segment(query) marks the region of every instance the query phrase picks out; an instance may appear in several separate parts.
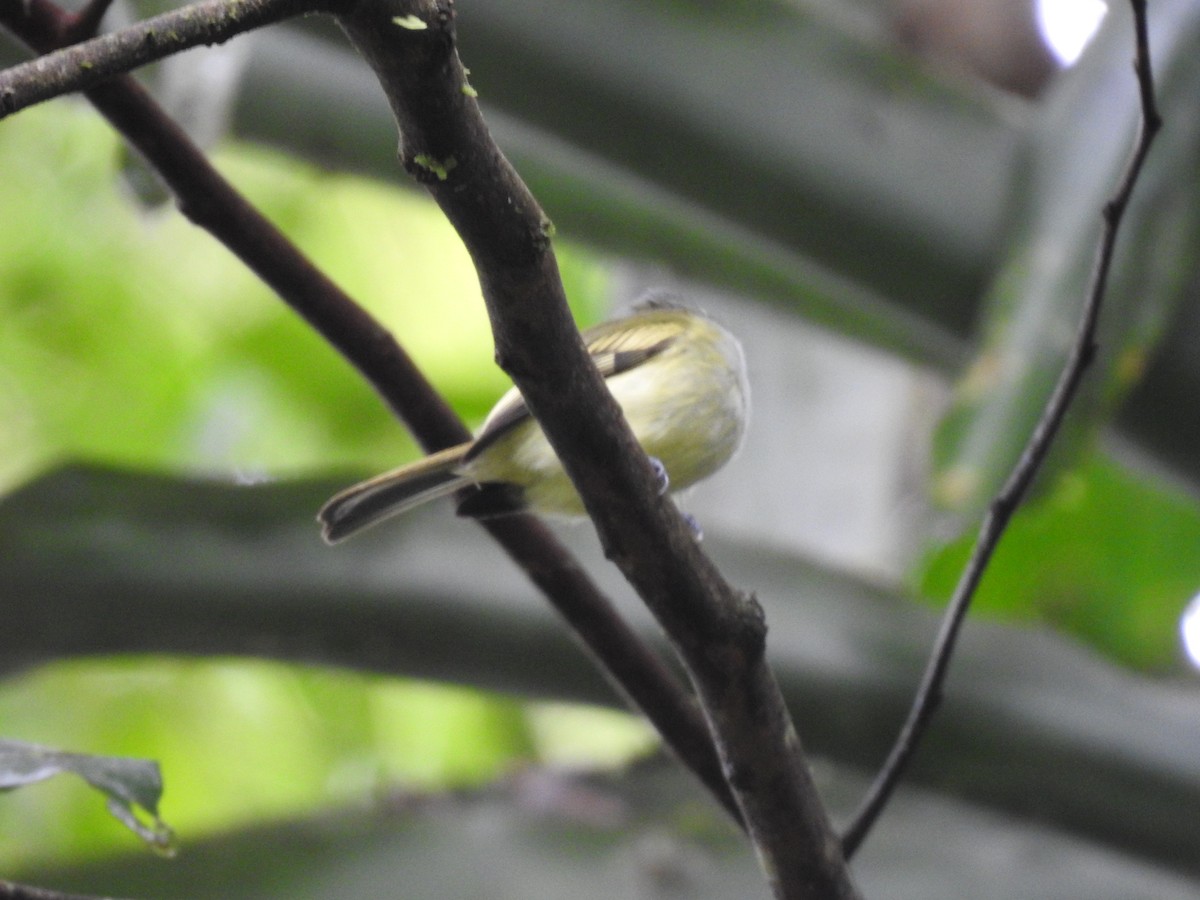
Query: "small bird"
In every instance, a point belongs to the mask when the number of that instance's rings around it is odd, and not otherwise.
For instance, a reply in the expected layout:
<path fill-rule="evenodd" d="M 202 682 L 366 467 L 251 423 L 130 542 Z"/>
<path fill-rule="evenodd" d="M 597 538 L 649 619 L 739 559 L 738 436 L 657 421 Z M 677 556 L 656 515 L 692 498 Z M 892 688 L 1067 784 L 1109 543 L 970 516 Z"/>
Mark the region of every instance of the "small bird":
<path fill-rule="evenodd" d="M 672 492 L 689 486 L 721 468 L 739 449 L 748 420 L 749 396 L 742 346 L 731 334 L 704 315 L 657 298 L 639 306 L 633 314 L 597 325 L 582 333 L 585 344 L 634 434 Z M 325 540 L 332 544 L 382 520 L 471 485 L 481 488 L 460 502 L 458 514 L 482 519 L 525 511 L 564 516 L 585 515 L 581 499 L 515 386 L 499 399 L 474 440 L 441 451 L 348 488 L 331 498 L 318 513 Z"/>

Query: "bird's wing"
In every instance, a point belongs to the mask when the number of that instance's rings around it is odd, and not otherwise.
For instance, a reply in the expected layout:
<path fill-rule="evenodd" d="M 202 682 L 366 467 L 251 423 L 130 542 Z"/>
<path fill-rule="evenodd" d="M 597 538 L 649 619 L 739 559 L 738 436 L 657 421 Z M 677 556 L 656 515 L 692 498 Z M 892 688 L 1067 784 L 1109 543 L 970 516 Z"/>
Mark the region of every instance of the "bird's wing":
<path fill-rule="evenodd" d="M 602 376 L 606 379 L 639 366 L 666 349 L 682 332 L 680 325 L 671 321 L 643 323 L 634 329 L 626 328 L 624 319 L 600 324 L 584 332 L 583 337 L 588 351 Z M 531 416 L 523 397 L 514 389 L 504 396 L 493 409 L 465 458 L 468 462 Z"/>

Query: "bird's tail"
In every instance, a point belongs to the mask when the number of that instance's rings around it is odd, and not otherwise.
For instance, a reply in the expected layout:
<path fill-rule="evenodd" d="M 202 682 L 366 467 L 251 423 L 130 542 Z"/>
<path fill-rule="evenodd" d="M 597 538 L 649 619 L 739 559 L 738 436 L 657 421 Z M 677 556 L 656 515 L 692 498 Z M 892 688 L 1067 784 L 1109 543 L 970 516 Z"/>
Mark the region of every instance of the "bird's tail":
<path fill-rule="evenodd" d="M 449 494 L 470 483 L 470 479 L 458 473 L 458 467 L 471 444 L 465 443 L 435 453 L 409 464 L 347 488 L 330 499 L 320 510 L 317 517 L 322 526 L 322 534 L 326 542 L 333 544 L 384 519 L 403 512 L 426 502 Z"/>

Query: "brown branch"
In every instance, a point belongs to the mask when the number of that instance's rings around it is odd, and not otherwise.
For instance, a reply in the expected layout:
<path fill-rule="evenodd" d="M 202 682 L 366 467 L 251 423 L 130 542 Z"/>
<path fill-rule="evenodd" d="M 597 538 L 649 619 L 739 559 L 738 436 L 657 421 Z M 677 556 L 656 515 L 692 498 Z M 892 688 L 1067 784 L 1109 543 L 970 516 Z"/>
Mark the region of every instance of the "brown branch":
<path fill-rule="evenodd" d="M 79 14 L 52 16 L 53 28 L 39 44 L 62 48 L 0 72 L 0 119 L 28 107 L 64 94 L 84 90 L 115 76 L 195 46 L 221 43 L 236 35 L 272 23 L 313 12 L 332 9 L 338 0 L 206 0 L 162 14 L 109 34 L 76 43 L 90 29 L 95 29 L 95 12 L 103 13 L 103 3 L 92 4 Z M 30 34 L 28 27 L 19 30 L 14 21 L 21 15 L 21 0 L 0 0 L 0 7 L 12 4 L 14 9 L 4 9 L 1 16 L 17 34 Z"/>
<path fill-rule="evenodd" d="M 607 552 L 648 605 L 677 650 L 704 705 L 727 775 L 776 896 L 836 898 L 857 896 L 777 686 L 764 660 L 766 626 L 756 599 L 730 586 L 700 549 L 674 504 L 660 496 L 655 476 L 586 353 L 569 314 L 550 241 L 551 226 L 529 191 L 492 141 L 456 53 L 452 5 L 444 0 L 363 0 L 339 21 L 378 75 L 401 129 L 403 166 L 426 185 L 464 241 L 477 268 L 492 323 L 498 362 L 514 379 L 583 498 Z"/>
<path fill-rule="evenodd" d="M 1142 113 L 1141 123 L 1132 153 L 1116 190 L 1102 211 L 1103 228 L 1081 318 L 1066 362 L 1042 414 L 1010 476 L 991 503 L 984 518 L 972 552 L 949 603 L 929 661 L 908 716 L 891 751 L 842 839 L 845 854 L 854 855 L 893 793 L 943 697 L 944 683 L 958 636 L 974 594 L 1015 510 L 1019 507 L 1044 460 L 1072 402 L 1080 382 L 1097 351 L 1095 333 L 1107 286 L 1118 232 L 1131 195 L 1151 145 L 1162 124 L 1156 104 L 1147 33 L 1146 0 L 1132 0 L 1136 34 L 1135 67 Z"/>
<path fill-rule="evenodd" d="M 428 451 L 466 441 L 470 433 L 424 378 L 390 333 L 317 269 L 213 168 L 206 158 L 142 88 L 128 76 L 119 76 L 86 92 L 88 99 L 146 158 L 173 191 L 184 214 L 223 243 L 338 350 L 361 372 Z M 627 624 L 563 546 L 534 518 L 519 517 L 486 524 L 487 530 L 545 594 L 596 659 L 617 690 L 644 713 L 678 757 L 688 766 L 735 819 L 741 820 L 697 704 L 660 660 Z M 7 19 L 0 6 L 0 20 L 38 50 L 52 50 L 66 15 L 48 0 L 30 0 L 29 14 Z"/>

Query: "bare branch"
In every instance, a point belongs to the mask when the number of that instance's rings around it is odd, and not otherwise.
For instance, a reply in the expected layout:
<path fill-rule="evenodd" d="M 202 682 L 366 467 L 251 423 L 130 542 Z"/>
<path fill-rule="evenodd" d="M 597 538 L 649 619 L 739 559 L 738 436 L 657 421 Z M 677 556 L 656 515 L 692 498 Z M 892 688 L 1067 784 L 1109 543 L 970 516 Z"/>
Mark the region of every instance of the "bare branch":
<path fill-rule="evenodd" d="M 726 773 L 777 897 L 857 897 L 774 678 L 764 661 L 766 627 L 757 600 L 729 585 L 698 546 L 674 504 L 660 495 L 653 471 L 588 357 L 568 311 L 549 238 L 552 230 L 540 207 L 491 139 L 457 56 L 451 4 L 432 0 L 363 0 L 339 21 L 378 75 L 401 128 L 403 164 L 432 194 L 464 240 L 476 266 L 492 322 L 499 362 L 512 376 L 582 496 L 608 554 L 646 602 L 679 653 L 708 714 Z"/>
<path fill-rule="evenodd" d="M 1155 98 L 1148 39 L 1145 0 L 1132 0 L 1136 36 L 1135 67 L 1142 110 L 1141 124 L 1131 156 L 1114 194 L 1102 211 L 1103 227 L 1085 305 L 1065 366 L 1040 418 L 1010 476 L 991 503 L 983 521 L 972 552 L 948 606 L 928 664 L 908 716 L 889 755 L 842 839 L 845 854 L 853 856 L 890 798 L 939 705 L 956 641 L 976 590 L 1013 513 L 1018 508 L 1046 456 L 1070 406 L 1080 382 L 1096 351 L 1096 328 L 1107 287 L 1119 227 L 1150 146 L 1162 125 Z"/>
<path fill-rule="evenodd" d="M 84 29 L 94 28 L 96 23 L 88 17 L 88 10 L 103 12 L 103 4 L 91 5 L 78 16 L 63 16 L 56 45 L 72 44 L 0 72 L 0 118 L 58 96 L 90 88 L 117 74 L 124 73 L 192 47 L 222 43 L 235 35 L 275 22 L 313 12 L 333 10 L 338 0 L 207 0 L 162 14 L 122 30 L 73 44 Z M 2 16 L 19 33 L 13 20 L 20 12 L 19 8 Z"/>
<path fill-rule="evenodd" d="M 89 100 L 145 157 L 173 191 L 184 214 L 221 241 L 359 370 L 428 451 L 466 441 L 471 435 L 387 331 L 315 267 L 211 166 L 202 153 L 131 77 L 119 76 L 86 92 Z M 646 715 L 673 751 L 692 770 L 735 819 L 741 820 L 698 706 L 663 663 L 631 629 L 565 548 L 535 518 L 517 517 L 484 525 L 545 595 L 596 658 L 614 686 Z M 50 49 L 59 34 L 58 23 L 67 17 L 50 0 L 30 0 L 29 15 L 9 19 L 0 5 L 0 20 L 37 49 Z"/>

